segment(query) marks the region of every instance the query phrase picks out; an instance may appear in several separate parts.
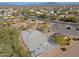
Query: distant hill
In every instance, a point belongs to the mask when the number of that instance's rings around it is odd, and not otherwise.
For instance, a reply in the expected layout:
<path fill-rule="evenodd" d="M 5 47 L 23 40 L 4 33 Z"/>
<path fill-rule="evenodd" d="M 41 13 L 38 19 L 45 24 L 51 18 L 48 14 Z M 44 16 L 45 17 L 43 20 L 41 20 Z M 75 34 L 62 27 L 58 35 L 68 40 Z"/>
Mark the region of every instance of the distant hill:
<path fill-rule="evenodd" d="M 56 6 L 59 5 L 57 6 L 62 5 L 79 5 L 79 2 L 0 2 L 0 6 Z"/>
<path fill-rule="evenodd" d="M 47 5 L 54 6 L 65 5 L 79 5 L 79 2 L 49 2 L 41 4 L 43 5 Z"/>

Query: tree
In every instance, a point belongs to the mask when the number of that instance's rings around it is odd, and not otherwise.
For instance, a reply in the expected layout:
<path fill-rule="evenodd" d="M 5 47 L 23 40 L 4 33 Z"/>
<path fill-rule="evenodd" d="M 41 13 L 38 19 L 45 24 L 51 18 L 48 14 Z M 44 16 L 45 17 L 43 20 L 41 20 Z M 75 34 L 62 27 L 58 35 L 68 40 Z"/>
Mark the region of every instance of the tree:
<path fill-rule="evenodd" d="M 47 14 L 41 14 L 40 17 L 41 18 L 45 19 L 49 18 Z"/>
<path fill-rule="evenodd" d="M 69 17 L 64 17 L 59 19 L 60 21 L 71 22 L 77 22 L 77 18 L 74 16 L 67 16 Z"/>
<path fill-rule="evenodd" d="M 15 11 L 17 12 L 12 12 L 12 14 L 15 18 L 16 17 L 20 15 L 20 10 Z"/>
<path fill-rule="evenodd" d="M 21 10 L 21 13 L 25 14 L 29 16 L 33 15 L 33 11 L 32 13 L 29 9 L 23 8 L 23 10 Z"/>
<path fill-rule="evenodd" d="M 77 15 L 79 12 L 77 11 L 69 11 L 68 14 L 72 14 Z"/>
<path fill-rule="evenodd" d="M 54 13 L 57 13 L 57 10 L 54 10 Z"/>
<path fill-rule="evenodd" d="M 57 13 L 57 15 L 64 15 L 66 13 L 64 12 L 59 12 L 61 13 Z"/>
<path fill-rule="evenodd" d="M 0 10 L 0 14 L 4 14 L 5 12 L 3 9 L 1 12 Z"/>
<path fill-rule="evenodd" d="M 49 18 L 52 20 L 58 20 L 59 18 L 59 16 L 58 15 L 54 15 Z"/>
<path fill-rule="evenodd" d="M 26 52 L 26 49 L 22 48 L 20 48 L 19 51 L 20 56 L 25 57 L 25 56 L 29 57 L 31 55 L 30 51 L 28 54 L 28 49 Z"/>
<path fill-rule="evenodd" d="M 0 49 L 1 47 L 0 52 L 0 56 L 21 56 L 25 55 L 23 56 L 28 56 L 29 53 L 29 55 L 30 56 L 29 52 L 30 53 L 29 51 L 28 51 L 24 53 L 24 54 L 20 52 L 22 48 L 19 46 L 19 41 L 20 43 L 19 36 L 19 32 L 16 30 L 18 29 L 6 27 L 2 27 L 4 28 L 0 29 Z M 23 49 L 23 51 L 27 51 L 25 50 Z M 3 55 L 1 55 L 1 54 L 2 54 Z"/>
<path fill-rule="evenodd" d="M 7 20 L 6 25 L 9 26 L 14 23 L 10 21 L 8 21 Z"/>
<path fill-rule="evenodd" d="M 54 37 L 54 41 L 55 41 L 57 45 L 61 46 L 63 48 L 66 46 L 70 45 L 70 39 L 72 39 L 67 36 L 60 34 L 55 34 L 52 36 L 52 40 Z"/>
<path fill-rule="evenodd" d="M 37 30 L 45 32 L 48 32 L 49 28 L 49 24 L 45 22 L 41 24 L 38 24 Z"/>
<path fill-rule="evenodd" d="M 24 21 L 28 20 L 28 17 L 22 16 L 20 16 L 19 18 L 22 22 L 26 22 Z"/>
<path fill-rule="evenodd" d="M 75 16 L 70 16 L 68 17 L 67 17 L 65 21 L 68 22 L 76 22 L 77 20 Z"/>
<path fill-rule="evenodd" d="M 4 16 L 0 16 L 0 19 L 4 18 L 2 17 Z"/>

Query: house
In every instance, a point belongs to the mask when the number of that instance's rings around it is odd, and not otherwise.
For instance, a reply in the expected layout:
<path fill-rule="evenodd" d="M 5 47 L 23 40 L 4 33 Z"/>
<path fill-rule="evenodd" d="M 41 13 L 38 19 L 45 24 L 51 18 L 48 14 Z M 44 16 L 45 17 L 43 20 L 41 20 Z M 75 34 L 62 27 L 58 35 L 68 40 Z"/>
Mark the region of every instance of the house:
<path fill-rule="evenodd" d="M 42 12 L 36 11 L 34 12 L 37 14 L 44 14 Z"/>

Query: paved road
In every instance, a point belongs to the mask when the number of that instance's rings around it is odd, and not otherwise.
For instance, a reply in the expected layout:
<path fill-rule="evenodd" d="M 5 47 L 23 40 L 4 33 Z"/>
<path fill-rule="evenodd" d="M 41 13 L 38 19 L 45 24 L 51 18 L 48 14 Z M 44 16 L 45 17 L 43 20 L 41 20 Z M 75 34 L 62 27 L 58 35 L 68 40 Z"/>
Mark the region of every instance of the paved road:
<path fill-rule="evenodd" d="M 75 26 L 71 25 L 68 25 L 72 28 L 70 29 L 66 29 L 67 25 L 68 24 L 63 25 L 65 24 L 52 23 L 51 22 L 50 29 L 51 33 L 53 34 L 57 32 L 71 37 L 79 37 L 79 30 L 75 30 Z"/>
<path fill-rule="evenodd" d="M 53 41 L 53 44 L 52 44 L 49 42 L 47 37 L 42 33 L 36 30 L 31 30 L 29 31 L 22 31 L 22 37 L 25 43 L 29 49 L 32 53 L 32 56 L 37 56 L 43 53 L 44 52 L 46 52 L 51 49 L 56 47 Z"/>
<path fill-rule="evenodd" d="M 58 21 L 54 20 L 51 22 L 59 24 L 63 24 L 74 25 L 79 26 L 79 23 L 70 22 Z"/>

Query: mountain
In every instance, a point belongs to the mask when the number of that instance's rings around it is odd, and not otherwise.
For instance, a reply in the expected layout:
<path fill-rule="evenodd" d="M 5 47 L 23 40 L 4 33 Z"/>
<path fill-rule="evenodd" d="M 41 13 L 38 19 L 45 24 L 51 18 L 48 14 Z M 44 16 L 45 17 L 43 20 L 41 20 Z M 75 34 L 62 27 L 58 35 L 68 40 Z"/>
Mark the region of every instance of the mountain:
<path fill-rule="evenodd" d="M 79 2 L 0 2 L 0 6 L 56 6 L 59 5 L 57 6 L 62 5 L 79 5 Z"/>
<path fill-rule="evenodd" d="M 47 2 L 49 3 L 45 3 L 44 5 L 48 5 L 53 6 L 53 5 L 57 6 L 62 5 L 79 5 L 79 2 Z"/>
<path fill-rule="evenodd" d="M 0 2 L 0 6 L 8 6 L 6 5 L 13 6 L 13 5 L 16 6 L 27 6 L 38 5 L 42 5 L 40 4 L 44 2 Z"/>

